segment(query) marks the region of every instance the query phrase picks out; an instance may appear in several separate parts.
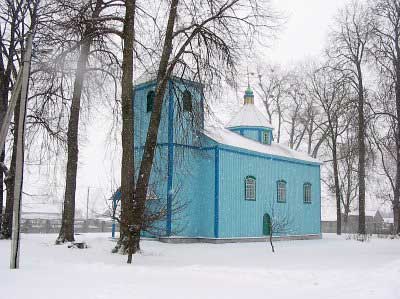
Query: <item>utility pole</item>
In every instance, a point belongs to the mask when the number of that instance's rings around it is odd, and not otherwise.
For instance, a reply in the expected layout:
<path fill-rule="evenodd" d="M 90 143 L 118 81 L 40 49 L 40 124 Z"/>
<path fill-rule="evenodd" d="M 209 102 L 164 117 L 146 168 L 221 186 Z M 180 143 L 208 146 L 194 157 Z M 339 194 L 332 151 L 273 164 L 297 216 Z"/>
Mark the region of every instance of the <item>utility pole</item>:
<path fill-rule="evenodd" d="M 89 193 L 90 187 L 87 188 L 87 193 L 86 208 L 86 218 L 88 221 L 89 217 Z"/>
<path fill-rule="evenodd" d="M 16 165 L 15 172 L 14 200 L 13 213 L 13 224 L 12 235 L 11 252 L 10 269 L 19 269 L 20 237 L 20 221 L 21 199 L 23 182 L 24 150 L 25 117 L 26 115 L 26 106 L 28 91 L 29 76 L 32 52 L 32 41 L 33 35 L 31 31 L 27 37 L 25 53 L 24 55 L 22 68 L 21 73 L 22 71 L 21 93 L 19 117 L 17 140 Z"/>

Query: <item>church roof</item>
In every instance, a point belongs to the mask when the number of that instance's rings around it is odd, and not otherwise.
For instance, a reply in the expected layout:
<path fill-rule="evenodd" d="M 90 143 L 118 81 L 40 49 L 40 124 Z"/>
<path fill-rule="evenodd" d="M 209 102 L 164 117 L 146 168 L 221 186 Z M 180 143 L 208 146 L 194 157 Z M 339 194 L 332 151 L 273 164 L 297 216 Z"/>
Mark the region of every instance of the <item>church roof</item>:
<path fill-rule="evenodd" d="M 313 163 L 322 164 L 321 161 L 308 156 L 307 154 L 293 150 L 281 144 L 277 143 L 273 143 L 270 145 L 265 145 L 258 142 L 250 139 L 224 128 L 214 127 L 209 127 L 204 130 L 204 134 L 211 139 L 221 144 L 239 148 L 265 154 L 287 158 L 292 159 Z"/>
<path fill-rule="evenodd" d="M 239 111 L 228 123 L 226 127 L 230 128 L 235 127 L 260 127 L 273 128 L 273 127 L 264 114 L 253 104 L 244 104 Z"/>

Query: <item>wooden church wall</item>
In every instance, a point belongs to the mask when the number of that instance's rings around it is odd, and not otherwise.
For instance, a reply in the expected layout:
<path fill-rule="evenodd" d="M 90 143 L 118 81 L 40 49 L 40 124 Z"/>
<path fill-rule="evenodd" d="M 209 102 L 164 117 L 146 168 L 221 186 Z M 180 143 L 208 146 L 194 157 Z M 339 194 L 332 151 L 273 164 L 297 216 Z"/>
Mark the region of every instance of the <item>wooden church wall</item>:
<path fill-rule="evenodd" d="M 156 154 L 150 181 L 150 185 L 157 194 L 160 206 L 167 206 L 169 212 L 165 220 L 158 221 L 157 225 L 160 229 L 159 235 L 179 235 L 193 237 L 200 235 L 211 236 L 213 228 L 213 211 L 207 213 L 213 207 L 214 199 L 214 160 L 207 151 L 199 148 L 205 146 L 204 142 L 200 142 L 200 132 L 203 128 L 204 120 L 202 112 L 203 108 L 202 95 L 199 85 L 188 82 L 182 83 L 170 81 L 164 101 Z M 155 88 L 155 83 L 146 83 L 135 87 L 135 99 L 134 103 L 135 111 L 135 165 L 139 166 L 150 117 L 150 112 L 147 112 L 147 93 Z M 183 111 L 182 93 L 187 89 L 192 93 L 192 112 Z M 202 177 L 202 184 L 199 184 L 199 177 Z"/>
<path fill-rule="evenodd" d="M 307 165 L 283 161 L 267 159 L 259 155 L 254 155 L 249 152 L 245 154 L 237 154 L 233 148 L 225 147 L 220 149 L 220 169 L 219 214 L 219 238 L 262 236 L 263 220 L 264 213 L 269 213 L 273 218 L 280 219 L 286 216 L 289 220 L 287 231 L 280 234 L 291 235 L 320 234 L 320 194 L 319 165 Z M 247 175 L 255 176 L 256 180 L 256 201 L 245 201 L 244 180 Z M 286 203 L 277 203 L 277 180 L 286 180 L 287 187 Z M 303 202 L 303 185 L 306 181 L 312 184 L 312 204 Z"/>
<path fill-rule="evenodd" d="M 134 124 L 135 146 L 144 146 L 145 141 L 151 113 L 147 111 L 147 96 L 150 91 L 155 89 L 155 83 L 146 83 L 135 87 L 133 104 L 134 108 Z M 168 142 L 168 126 L 169 94 L 170 93 L 166 92 L 162 109 L 162 113 L 159 132 L 158 137 L 158 143 L 162 144 Z"/>
<path fill-rule="evenodd" d="M 172 219 L 172 228 L 173 234 L 188 237 L 213 237 L 214 213 L 214 155 L 214 150 L 201 150 L 193 148 L 175 146 L 175 152 L 176 158 L 174 166 L 174 172 L 173 189 L 177 191 L 173 200 L 175 204 L 184 208 L 174 212 Z"/>

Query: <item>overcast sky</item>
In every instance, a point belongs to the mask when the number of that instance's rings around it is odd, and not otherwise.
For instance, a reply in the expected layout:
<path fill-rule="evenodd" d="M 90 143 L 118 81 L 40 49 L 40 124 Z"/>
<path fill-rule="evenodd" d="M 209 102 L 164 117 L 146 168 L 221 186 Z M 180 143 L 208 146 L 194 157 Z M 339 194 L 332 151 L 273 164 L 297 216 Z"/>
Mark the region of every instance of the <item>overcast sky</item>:
<path fill-rule="evenodd" d="M 272 0 L 276 9 L 283 12 L 288 18 L 284 27 L 279 34 L 279 38 L 272 43 L 271 47 L 265 50 L 265 59 L 272 62 L 289 65 L 296 61 L 302 60 L 320 55 L 326 43 L 326 34 L 339 7 L 343 6 L 346 0 Z M 114 177 L 117 183 L 120 179 L 119 172 L 120 170 L 119 155 L 112 157 L 105 150 L 105 145 L 108 128 L 103 116 L 97 118 L 92 118 L 91 125 L 87 128 L 88 142 L 80 150 L 78 176 L 77 199 L 77 207 L 81 209 L 85 208 L 87 187 L 91 187 L 90 196 L 92 202 L 97 201 L 99 206 L 103 201 L 104 196 L 109 196 L 110 192 L 110 178 Z M 112 168 L 115 173 L 109 173 Z M 29 185 L 25 186 L 30 189 Z"/>
<path fill-rule="evenodd" d="M 278 63 L 289 64 L 294 61 L 303 60 L 304 58 L 318 56 L 323 50 L 326 43 L 327 32 L 332 23 L 333 19 L 339 8 L 349 1 L 346 0 L 273 0 L 274 6 L 288 17 L 285 27 L 279 35 L 279 39 L 275 41 L 270 50 L 266 51 L 271 55 L 270 60 Z"/>

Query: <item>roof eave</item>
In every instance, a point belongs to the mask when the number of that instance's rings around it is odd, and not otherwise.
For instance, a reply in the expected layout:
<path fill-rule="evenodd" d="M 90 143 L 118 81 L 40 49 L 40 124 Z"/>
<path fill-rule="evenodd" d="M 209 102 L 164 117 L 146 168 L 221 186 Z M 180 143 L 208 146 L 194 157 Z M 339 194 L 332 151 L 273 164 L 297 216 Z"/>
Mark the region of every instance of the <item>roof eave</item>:
<path fill-rule="evenodd" d="M 229 129 L 253 129 L 251 128 L 258 129 L 267 129 L 274 130 L 274 127 L 270 126 L 258 126 L 242 125 L 229 125 L 224 128 Z"/>

